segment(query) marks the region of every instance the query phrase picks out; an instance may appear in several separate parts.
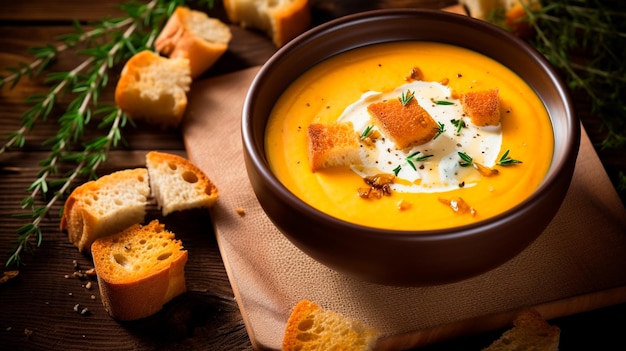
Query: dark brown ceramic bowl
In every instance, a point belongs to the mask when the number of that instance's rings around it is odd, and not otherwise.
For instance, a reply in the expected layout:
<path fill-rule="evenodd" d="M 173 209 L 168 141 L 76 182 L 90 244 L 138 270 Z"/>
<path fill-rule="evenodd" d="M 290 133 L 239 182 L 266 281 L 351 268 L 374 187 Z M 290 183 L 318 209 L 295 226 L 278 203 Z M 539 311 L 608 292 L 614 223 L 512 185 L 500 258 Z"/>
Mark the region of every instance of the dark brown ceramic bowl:
<path fill-rule="evenodd" d="M 553 70 L 540 54 L 520 40 L 490 24 L 463 16 L 434 10 L 402 9 L 369 11 L 337 19 L 310 30 L 280 49 L 262 68 L 252 83 L 245 101 L 242 116 L 243 148 L 248 175 L 257 198 L 268 217 L 293 244 L 314 259 L 335 270 L 361 280 L 388 285 L 411 286 L 430 285 L 453 282 L 480 274 L 501 265 L 521 252 L 541 234 L 557 212 L 565 196 L 572 177 L 580 139 L 580 128 L 571 106 L 566 88 Z M 332 56 L 358 47 L 401 40 L 422 40 L 446 43 L 471 49 L 497 60 L 521 76 L 538 94 L 548 110 L 553 126 L 555 147 L 551 166 L 542 184 L 529 198 L 510 210 L 493 218 L 470 225 L 450 229 L 423 231 L 403 231 L 385 230 L 362 226 L 335 219 L 305 204 L 282 185 L 269 168 L 264 149 L 264 136 L 267 120 L 275 102 L 288 85 L 309 68 Z"/>

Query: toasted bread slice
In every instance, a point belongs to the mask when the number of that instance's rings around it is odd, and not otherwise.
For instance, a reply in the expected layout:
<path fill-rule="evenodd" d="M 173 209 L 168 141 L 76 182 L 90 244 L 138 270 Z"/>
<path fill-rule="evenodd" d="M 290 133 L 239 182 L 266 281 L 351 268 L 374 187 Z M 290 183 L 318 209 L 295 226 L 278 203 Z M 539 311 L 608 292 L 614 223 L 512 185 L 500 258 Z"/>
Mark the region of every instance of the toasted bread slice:
<path fill-rule="evenodd" d="M 291 313 L 286 326 L 282 347 L 283 351 L 343 350 L 364 351 L 373 350 L 378 337 L 378 332 L 366 326 L 361 322 L 344 316 L 331 310 L 325 310 L 315 303 L 307 300 L 301 300 L 295 307 Z"/>
<path fill-rule="evenodd" d="M 132 225 L 143 221 L 146 213 L 146 207 L 150 193 L 148 174 L 146 168 L 139 168 L 119 171 L 103 176 L 96 180 L 87 182 L 74 189 L 66 201 L 60 225 L 60 230 L 67 230 L 69 240 L 81 251 L 88 252 L 96 239 L 116 233 Z"/>
<path fill-rule="evenodd" d="M 176 211 L 181 211 L 195 208 L 210 207 L 217 201 L 219 194 L 218 190 L 214 183 L 210 180 L 206 174 L 190 161 L 177 155 L 153 151 L 146 154 L 146 165 L 148 169 L 151 191 L 158 204 L 161 209 L 164 216 Z"/>
<path fill-rule="evenodd" d="M 308 150 L 311 169 L 314 172 L 324 168 L 339 166 L 346 166 L 360 161 L 359 154 L 360 146 L 358 133 L 354 130 L 352 122 L 344 123 L 332 123 L 327 125 L 317 123 L 311 124 L 308 128 L 308 135 L 309 139 Z"/>
<path fill-rule="evenodd" d="M 488 125 L 495 126 L 499 124 L 501 119 L 500 108 L 499 89 L 488 89 L 490 90 L 473 91 L 461 94 L 460 99 L 464 112 L 470 119 L 472 123 L 477 126 L 486 126 Z"/>
<path fill-rule="evenodd" d="M 375 123 L 384 135 L 393 141 L 398 149 L 405 149 L 409 147 L 423 144 L 431 140 L 436 135 L 438 128 L 438 124 L 425 109 L 420 106 L 416 99 L 412 98 L 405 106 L 399 99 L 394 99 L 370 104 L 367 109 Z"/>
<path fill-rule="evenodd" d="M 175 234 L 167 230 L 156 219 L 144 226 L 136 224 L 119 233 L 95 241 L 92 246 L 92 253 L 102 301 L 108 313 L 114 318 L 120 320 L 135 320 L 149 316 L 161 310 L 164 304 L 186 291 L 184 269 L 188 256 L 187 251 L 183 250 L 182 242 L 175 239 Z"/>
<path fill-rule="evenodd" d="M 523 311 L 514 319 L 512 328 L 504 332 L 501 337 L 485 348 L 481 351 L 510 351 L 525 350 L 548 351 L 558 351 L 560 340 L 560 329 L 547 323 L 537 311 L 532 309 Z"/>
<path fill-rule="evenodd" d="M 278 0 L 274 1 L 258 0 L 224 0 L 223 4 L 228 17 L 231 22 L 240 24 L 244 28 L 248 27 L 257 29 L 266 33 L 272 40 L 276 47 L 280 47 L 308 29 L 311 24 L 311 11 L 307 0 Z"/>
<path fill-rule="evenodd" d="M 230 28 L 219 20 L 214 18 L 210 18 L 206 13 L 179 6 L 171 16 L 155 41 L 155 48 L 161 53 L 172 58 L 184 58 L 189 60 L 191 78 L 194 79 L 198 77 L 213 65 L 226 51 L 232 36 Z"/>
<path fill-rule="evenodd" d="M 187 95 L 191 82 L 189 60 L 185 58 L 178 58 L 168 59 L 148 50 L 137 53 L 129 59 L 122 70 L 115 92 L 115 102 L 127 115 L 136 120 L 140 120 L 166 128 L 171 127 L 178 127 L 183 117 L 187 104 Z"/>

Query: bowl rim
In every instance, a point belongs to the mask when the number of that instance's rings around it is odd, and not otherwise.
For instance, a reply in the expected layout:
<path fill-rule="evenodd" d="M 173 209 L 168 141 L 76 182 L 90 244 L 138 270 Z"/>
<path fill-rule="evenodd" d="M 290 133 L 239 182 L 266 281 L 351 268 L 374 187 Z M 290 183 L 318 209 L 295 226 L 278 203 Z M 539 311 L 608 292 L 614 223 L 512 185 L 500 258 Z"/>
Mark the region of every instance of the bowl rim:
<path fill-rule="evenodd" d="M 361 236 L 382 236 L 408 240 L 431 241 L 476 235 L 497 228 L 503 221 L 519 220 L 532 208 L 531 204 L 547 196 L 546 190 L 562 181 L 561 174 L 570 172 L 569 168 L 573 169 L 578 152 L 580 140 L 580 124 L 574 112 L 568 90 L 559 75 L 543 55 L 523 40 L 488 22 L 463 15 L 434 9 L 406 8 L 370 10 L 343 16 L 318 25 L 308 30 L 278 49 L 259 70 L 250 85 L 244 101 L 241 124 L 243 146 L 248 152 L 250 161 L 275 195 L 283 201 L 305 213 L 312 219 L 325 222 L 331 226 L 349 230 L 357 230 Z M 427 16 L 445 21 L 455 21 L 460 25 L 471 26 L 510 41 L 533 60 L 548 77 L 560 97 L 566 116 L 568 140 L 562 152 L 570 157 L 552 158 L 548 173 L 532 194 L 518 204 L 499 214 L 473 223 L 450 228 L 419 230 L 402 230 L 374 227 L 354 223 L 334 217 L 319 210 L 300 199 L 282 184 L 270 169 L 264 150 L 257 150 L 253 136 L 252 123 L 245 117 L 252 115 L 253 108 L 252 103 L 261 85 L 273 68 L 294 50 L 307 43 L 347 26 L 357 25 L 361 22 L 390 20 L 396 18 Z M 372 44 L 368 43 L 331 54 L 333 56 L 360 47 Z M 395 38 L 387 42 L 401 41 Z"/>

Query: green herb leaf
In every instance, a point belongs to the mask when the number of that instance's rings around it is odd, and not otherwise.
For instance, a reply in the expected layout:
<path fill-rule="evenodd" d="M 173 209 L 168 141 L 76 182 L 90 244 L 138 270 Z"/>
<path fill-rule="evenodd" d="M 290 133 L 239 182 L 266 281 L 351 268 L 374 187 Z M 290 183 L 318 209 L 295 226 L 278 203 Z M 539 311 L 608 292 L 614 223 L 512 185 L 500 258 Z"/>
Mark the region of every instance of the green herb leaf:
<path fill-rule="evenodd" d="M 406 93 L 404 92 L 403 91 L 401 97 L 398 98 L 402 105 L 405 106 L 414 98 L 414 92 L 412 92 L 409 90 L 407 90 Z"/>
<path fill-rule="evenodd" d="M 458 152 L 458 156 L 460 157 L 459 165 L 463 167 L 467 167 L 472 165 L 473 163 L 473 158 L 464 152 Z"/>
<path fill-rule="evenodd" d="M 445 132 L 445 125 L 441 122 L 437 122 L 438 124 L 437 132 L 433 138 L 433 140 L 438 138 L 439 136 Z"/>
<path fill-rule="evenodd" d="M 460 134 L 462 128 L 466 127 L 466 125 L 463 119 L 452 119 L 451 122 L 455 127 L 456 129 L 456 134 Z"/>
<path fill-rule="evenodd" d="M 498 165 L 503 166 L 509 166 L 515 164 L 522 163 L 522 161 L 510 158 L 509 155 L 509 151 L 511 150 L 506 150 L 497 163 Z"/>
<path fill-rule="evenodd" d="M 360 138 L 361 140 L 366 139 L 370 135 L 373 130 L 373 125 L 368 125 L 362 133 L 361 132 Z"/>
<path fill-rule="evenodd" d="M 434 101 L 436 105 L 454 105 L 454 102 L 443 100 L 436 100 Z"/>

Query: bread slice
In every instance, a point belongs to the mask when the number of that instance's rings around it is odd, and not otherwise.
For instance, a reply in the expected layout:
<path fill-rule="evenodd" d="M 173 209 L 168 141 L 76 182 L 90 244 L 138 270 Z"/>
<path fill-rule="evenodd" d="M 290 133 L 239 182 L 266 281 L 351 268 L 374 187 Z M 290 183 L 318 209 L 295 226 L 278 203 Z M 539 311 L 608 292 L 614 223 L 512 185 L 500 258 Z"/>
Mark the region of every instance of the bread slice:
<path fill-rule="evenodd" d="M 96 180 L 87 182 L 74 189 L 66 200 L 60 224 L 60 230 L 67 231 L 69 240 L 81 251 L 89 252 L 92 244 L 96 239 L 116 233 L 136 223 L 141 223 L 144 219 L 146 212 L 146 207 L 150 193 L 148 173 L 145 167 L 119 171 L 103 176 Z"/>
<path fill-rule="evenodd" d="M 431 140 L 436 135 L 438 128 L 438 124 L 425 109 L 421 107 L 415 98 L 404 104 L 398 99 L 394 99 L 370 104 L 367 109 L 375 123 L 384 135 L 393 141 L 398 149 L 405 149 L 412 146 L 423 144 Z"/>
<path fill-rule="evenodd" d="M 311 124 L 308 128 L 308 148 L 309 160 L 313 173 L 324 168 L 338 166 L 347 166 L 354 163 L 360 162 L 359 151 L 360 151 L 359 134 L 355 131 L 351 122 L 339 123 L 323 124 L 317 123 Z"/>
<path fill-rule="evenodd" d="M 166 229 L 156 219 L 144 226 L 136 224 L 114 235 L 96 240 L 92 246 L 92 253 L 102 301 L 105 308 L 112 317 L 118 320 L 137 320 L 151 315 L 161 310 L 164 304 L 186 291 L 184 269 L 188 256 L 180 240 L 176 240 L 174 234 Z"/>
<path fill-rule="evenodd" d="M 204 173 L 190 161 L 182 157 L 172 154 L 151 151 L 146 156 L 146 165 L 148 169 L 151 191 L 158 204 L 161 209 L 164 216 L 173 212 L 203 207 L 210 207 L 217 201 L 219 194 L 218 189 Z"/>
<path fill-rule="evenodd" d="M 136 54 L 128 60 L 122 70 L 115 92 L 115 102 L 127 115 L 136 120 L 140 120 L 166 128 L 171 127 L 178 127 L 183 117 L 187 104 L 187 93 L 190 87 L 191 81 L 189 60 L 185 58 L 177 58 L 169 59 L 147 50 Z"/>
<path fill-rule="evenodd" d="M 161 53 L 171 58 L 184 58 L 189 60 L 191 78 L 194 79 L 198 77 L 213 65 L 226 51 L 232 35 L 229 27 L 217 19 L 209 17 L 206 13 L 179 6 L 171 16 L 155 41 L 155 48 Z"/>
<path fill-rule="evenodd" d="M 307 300 L 301 300 L 292 311 L 287 323 L 282 344 L 282 351 L 342 350 L 363 351 L 373 350 L 378 337 L 378 332 L 358 321 L 344 316 L 331 310 L 325 310 L 315 303 Z"/>
<path fill-rule="evenodd" d="M 277 0 L 273 1 L 261 0 L 224 0 L 223 2 L 226 13 L 230 21 L 238 24 L 245 28 L 249 27 L 263 31 L 269 36 L 277 47 L 281 47 L 289 41 L 308 29 L 311 24 L 311 11 L 307 0 Z"/>
<path fill-rule="evenodd" d="M 461 94 L 460 101 L 464 112 L 470 119 L 472 123 L 477 126 L 485 126 L 490 125 L 495 126 L 499 124 L 501 119 L 500 108 L 499 89 L 488 89 L 490 90 L 472 91 Z"/>
<path fill-rule="evenodd" d="M 530 309 L 521 312 L 514 320 L 512 328 L 504 332 L 502 336 L 487 347 L 481 351 L 512 351 L 523 350 L 546 351 L 558 351 L 560 340 L 560 329 L 547 323 L 543 318 L 536 310 Z"/>

